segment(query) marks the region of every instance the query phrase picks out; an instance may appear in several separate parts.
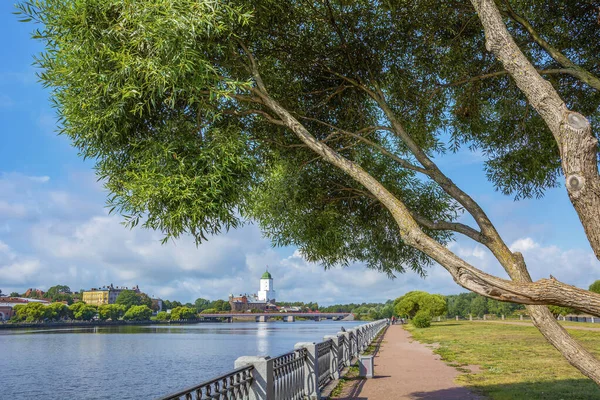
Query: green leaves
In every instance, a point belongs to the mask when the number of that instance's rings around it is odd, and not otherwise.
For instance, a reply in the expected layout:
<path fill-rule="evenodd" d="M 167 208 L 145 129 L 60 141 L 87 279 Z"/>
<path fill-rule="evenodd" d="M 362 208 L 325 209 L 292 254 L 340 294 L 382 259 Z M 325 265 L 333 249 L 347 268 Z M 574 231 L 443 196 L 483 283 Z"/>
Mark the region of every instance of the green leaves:
<path fill-rule="evenodd" d="M 414 318 L 418 315 L 425 315 L 430 322 L 431 317 L 444 315 L 447 311 L 446 300 L 443 295 L 431 294 L 421 291 L 411 291 L 394 301 L 394 310 L 397 315 L 402 316 L 409 316 L 410 318 Z"/>
<path fill-rule="evenodd" d="M 152 310 L 146 305 L 134 305 L 127 310 L 123 316 L 123 319 L 128 321 L 130 320 L 145 321 L 149 320 L 152 314 Z"/>
<path fill-rule="evenodd" d="M 47 51 L 35 60 L 42 71 L 40 79 L 53 90 L 53 98 L 61 123 L 61 134 L 68 135 L 84 157 L 95 158 L 98 175 L 111 193 L 108 204 L 112 211 L 125 214 L 127 226 L 134 227 L 144 220 L 143 226 L 163 231 L 166 239 L 185 233 L 193 234 L 197 241 L 239 224 L 235 210 L 241 203 L 255 163 L 248 155 L 246 139 L 234 122 L 220 122 L 218 109 L 224 98 L 247 85 L 247 81 L 227 78 L 218 61 L 237 48 L 232 39 L 234 28 L 246 24 L 251 15 L 241 8 L 214 1 L 180 1 L 156 0 L 143 2 L 86 0 L 63 2 L 49 0 L 22 4 L 18 6 L 24 15 L 38 16 L 44 26 L 35 36 L 45 42 Z"/>
<path fill-rule="evenodd" d="M 385 115 L 367 92 L 375 92 L 384 97 L 412 140 L 426 153 L 435 157 L 463 145 L 481 149 L 487 158 L 487 176 L 502 192 L 520 197 L 541 196 L 546 188 L 558 185 L 558 151 L 543 122 L 485 48 L 482 29 L 469 2 L 441 3 L 435 0 L 376 2 L 365 0 L 342 2 L 167 0 L 134 1 L 130 0 L 37 0 L 17 5 L 22 17 L 41 23 L 33 35 L 47 47 L 36 59 L 41 81 L 52 90 L 52 100 L 60 121 L 60 133 L 68 136 L 81 155 L 95 160 L 97 175 L 107 185 L 109 211 L 122 214 L 128 227 L 141 226 L 163 232 L 165 241 L 188 233 L 198 242 L 253 218 L 276 245 L 297 245 L 307 259 L 330 266 L 362 262 L 389 275 L 411 269 L 423 275 L 431 259 L 404 244 L 389 213 L 352 179 L 314 156 L 291 131 L 281 127 L 257 91 L 250 64 L 256 65 L 270 95 L 300 121 L 315 138 L 361 166 L 416 214 L 431 221 L 453 221 L 461 215 L 460 207 L 425 176 L 420 176 L 397 161 L 417 164 L 406 144 L 390 130 Z M 551 10 L 552 0 L 533 5 L 515 1 L 514 7 L 569 54 L 577 56 L 583 66 L 597 73 L 597 42 L 584 39 L 585 35 L 598 35 L 587 15 L 587 2 L 580 2 L 566 13 Z M 552 80 L 571 107 L 591 116 L 592 124 L 598 125 L 597 95 L 571 77 L 552 73 Z M 538 68 L 555 68 L 555 63 L 528 40 L 522 28 L 510 26 Z M 424 231 L 443 244 L 452 239 L 450 231 Z M 543 12 L 551 12 L 559 21 L 557 31 Z M 578 20 L 583 19 L 583 36 L 573 34 Z M 381 146 L 396 157 L 396 161 L 380 151 Z"/>

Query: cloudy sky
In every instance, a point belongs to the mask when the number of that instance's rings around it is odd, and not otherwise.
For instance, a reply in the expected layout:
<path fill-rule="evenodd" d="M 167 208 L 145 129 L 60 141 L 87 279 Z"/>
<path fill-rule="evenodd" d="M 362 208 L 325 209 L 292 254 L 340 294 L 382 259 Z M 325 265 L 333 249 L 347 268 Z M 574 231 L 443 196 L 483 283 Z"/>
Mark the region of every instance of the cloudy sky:
<path fill-rule="evenodd" d="M 17 23 L 10 1 L 0 4 L 0 136 L 0 289 L 6 293 L 34 287 L 44 289 L 56 284 L 66 284 L 74 290 L 108 284 L 131 286 L 137 284 L 148 294 L 186 302 L 201 297 L 212 299 L 226 298 L 229 293 L 255 292 L 258 288 L 258 280 L 267 265 L 274 276 L 278 299 L 288 301 L 317 301 L 322 304 L 387 300 L 416 289 L 447 294 L 463 291 L 440 266 L 432 267 L 426 280 L 409 273 L 392 280 L 361 265 L 325 271 L 321 266 L 305 262 L 295 248 L 274 249 L 253 224 L 217 237 L 197 248 L 188 237 L 162 246 L 159 233 L 139 229 L 129 230 L 123 227 L 118 216 L 109 216 L 104 205 L 106 195 L 93 174 L 92 163 L 82 161 L 66 139 L 55 134 L 55 119 L 48 100 L 48 92 L 37 82 L 32 62 L 33 55 L 42 51 L 39 45 L 28 38 L 32 25 Z M 600 264 L 593 255 L 580 224 L 563 188 L 549 191 L 544 199 L 516 202 L 495 192 L 482 173 L 482 158 L 477 153 L 462 152 L 440 160 L 441 168 L 482 205 L 512 248 L 523 252 L 534 279 L 552 276 L 583 288 L 600 277 Z M 505 276 L 484 247 L 462 239 L 451 245 L 452 250 L 483 270 Z"/>

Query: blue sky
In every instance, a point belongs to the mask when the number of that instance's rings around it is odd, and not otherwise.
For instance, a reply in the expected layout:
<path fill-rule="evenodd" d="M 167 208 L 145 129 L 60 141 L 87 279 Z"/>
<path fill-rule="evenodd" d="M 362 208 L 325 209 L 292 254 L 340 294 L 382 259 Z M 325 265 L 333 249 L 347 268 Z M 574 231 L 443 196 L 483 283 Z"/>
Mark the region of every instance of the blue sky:
<path fill-rule="evenodd" d="M 224 298 L 230 293 L 253 292 L 258 289 L 258 280 L 267 264 L 274 276 L 279 299 L 289 301 L 317 301 L 323 304 L 346 302 L 379 301 L 397 297 L 409 290 L 419 289 L 448 294 L 463 291 L 441 267 L 434 267 L 425 281 L 409 272 L 393 281 L 360 265 L 325 271 L 318 265 L 307 263 L 294 248 L 273 249 L 253 225 L 220 236 L 197 248 L 188 237 L 161 247 L 159 234 L 139 229 L 130 231 L 121 226 L 118 216 L 108 216 L 104 204 L 105 194 L 93 173 L 93 163 L 81 160 L 66 138 L 57 136 L 54 114 L 49 105 L 48 92 L 38 83 L 32 66 L 33 56 L 41 51 L 40 45 L 29 38 L 32 25 L 17 22 L 12 4 L 3 1 L 0 6 L 0 117 L 2 122 L 0 149 L 0 288 L 3 292 L 22 291 L 30 287 L 46 288 L 56 284 L 68 284 L 73 290 L 112 283 L 116 285 L 138 285 L 149 294 L 191 302 L 197 297 Z M 578 219 L 563 188 L 549 191 L 543 199 L 516 202 L 496 192 L 485 178 L 480 154 L 464 151 L 440 158 L 439 165 L 456 183 L 475 198 L 489 214 L 508 244 L 523 252 L 534 279 L 552 275 L 566 282 L 584 287 L 600 277 L 600 264 L 594 257 Z M 452 250 L 479 268 L 504 276 L 502 271 L 483 247 L 462 239 L 451 245 Z"/>

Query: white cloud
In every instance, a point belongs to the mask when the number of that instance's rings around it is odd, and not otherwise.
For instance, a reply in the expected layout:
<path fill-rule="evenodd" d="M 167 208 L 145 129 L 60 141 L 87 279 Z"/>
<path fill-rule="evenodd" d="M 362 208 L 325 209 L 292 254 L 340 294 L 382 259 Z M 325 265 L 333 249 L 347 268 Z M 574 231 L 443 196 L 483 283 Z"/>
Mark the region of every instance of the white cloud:
<path fill-rule="evenodd" d="M 74 290 L 108 284 L 131 286 L 137 284 L 149 294 L 182 301 L 192 301 L 199 296 L 211 299 L 225 298 L 231 293 L 252 293 L 258 289 L 258 280 L 267 265 L 274 276 L 278 299 L 284 301 L 316 301 L 320 304 L 378 302 L 395 298 L 413 289 L 448 294 L 464 291 L 440 265 L 428 269 L 426 280 L 413 273 L 399 274 L 396 280 L 390 280 L 383 274 L 367 269 L 361 264 L 324 271 L 320 265 L 307 262 L 297 248 L 274 249 L 254 224 L 212 238 L 198 247 L 189 236 L 161 246 L 161 233 L 136 228 L 131 231 L 123 226 L 119 217 L 107 214 L 103 204 L 104 196 L 97 184 L 89 184 L 95 178 L 86 173 L 70 176 L 74 189 L 58 187 L 54 180 L 18 174 L 1 174 L 0 179 L 0 209 L 18 211 L 23 217 L 0 230 L 0 281 L 3 291 L 21 291 L 33 286 L 43 289 L 56 284 L 67 284 Z M 538 245 L 531 235 L 517 240 L 510 247 L 523 252 L 532 274 L 536 279 L 553 275 L 570 283 L 585 287 L 598 269 L 598 263 L 589 251 Z M 482 246 L 462 239 L 447 246 L 472 265 L 490 273 L 506 276 L 490 252 Z"/>
<path fill-rule="evenodd" d="M 27 210 L 25 205 L 17 203 L 10 203 L 4 200 L 0 200 L 0 218 L 4 218 L 8 219 L 19 218 L 25 217 L 27 214 Z"/>
<path fill-rule="evenodd" d="M 458 255 L 463 258 L 473 257 L 480 260 L 484 259 L 486 255 L 486 250 L 480 245 L 476 245 L 474 246 L 465 247 L 459 246 L 455 246 L 451 249 Z"/>
<path fill-rule="evenodd" d="M 10 248 L 7 244 L 0 240 L 0 255 L 2 255 L 10 259 L 12 259 L 14 258 L 14 254 L 12 252 Z"/>
<path fill-rule="evenodd" d="M 50 177 L 48 176 L 29 176 L 28 178 L 32 181 L 38 183 L 47 183 L 50 179 Z"/>
<path fill-rule="evenodd" d="M 525 252 L 532 249 L 539 247 L 540 246 L 536 243 L 535 243 L 533 239 L 526 237 L 527 238 L 522 238 L 517 240 L 508 247 L 514 252 Z"/>
<path fill-rule="evenodd" d="M 39 260 L 20 256 L 15 253 L 8 244 L 0 240 L 0 281 L 4 285 L 11 285 L 23 283 L 32 278 L 38 271 L 40 267 L 40 263 Z"/>
<path fill-rule="evenodd" d="M 9 264 L 0 264 L 0 281 L 5 285 L 14 285 L 25 284 L 31 280 L 40 270 L 40 264 L 39 260 L 26 260 Z"/>

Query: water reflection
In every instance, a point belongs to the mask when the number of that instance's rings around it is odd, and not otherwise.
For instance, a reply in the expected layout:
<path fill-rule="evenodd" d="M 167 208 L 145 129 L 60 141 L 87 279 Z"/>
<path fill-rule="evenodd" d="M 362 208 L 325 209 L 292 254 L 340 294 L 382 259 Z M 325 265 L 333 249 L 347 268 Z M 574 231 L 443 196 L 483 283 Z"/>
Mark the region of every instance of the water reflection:
<path fill-rule="evenodd" d="M 0 368 L 3 372 L 0 398 L 18 400 L 36 397 L 47 399 L 104 399 L 108 398 L 129 399 L 152 398 L 195 384 L 232 369 L 235 359 L 241 356 L 262 355 L 276 356 L 291 351 L 296 342 L 321 341 L 324 335 L 334 334 L 340 330 L 342 324 L 346 329 L 355 326 L 356 322 L 303 321 L 292 323 L 275 322 L 259 323 L 252 322 L 236 323 L 204 323 L 192 325 L 171 325 L 56 328 L 48 329 L 0 330 Z M 61 369 L 58 380 L 56 367 Z"/>
<path fill-rule="evenodd" d="M 269 324 L 268 322 L 263 322 L 261 323 L 257 323 L 256 338 L 258 355 L 269 355 L 269 342 L 268 338 L 269 332 L 268 330 Z"/>

